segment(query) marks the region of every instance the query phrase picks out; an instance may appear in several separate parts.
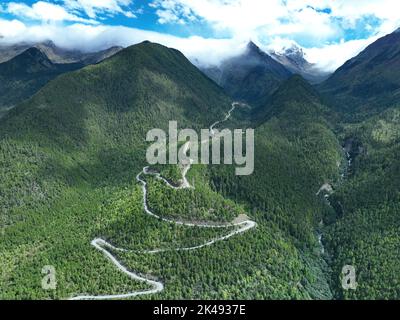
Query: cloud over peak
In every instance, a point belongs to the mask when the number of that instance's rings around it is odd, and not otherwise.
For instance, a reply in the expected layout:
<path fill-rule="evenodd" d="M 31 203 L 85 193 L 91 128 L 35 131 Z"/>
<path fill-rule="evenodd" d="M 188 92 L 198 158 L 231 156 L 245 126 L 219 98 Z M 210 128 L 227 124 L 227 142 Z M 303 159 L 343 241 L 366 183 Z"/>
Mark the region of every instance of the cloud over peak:
<path fill-rule="evenodd" d="M 213 64 L 240 51 L 251 38 L 263 49 L 279 51 L 284 47 L 295 45 L 303 49 L 310 61 L 317 64 L 321 69 L 332 71 L 376 39 L 400 27 L 400 2 L 396 0 L 194 0 L 43 0 L 36 1 L 18 0 L 6 2 L 0 0 L 0 41 L 10 43 L 19 41 L 52 40 L 62 46 L 87 50 L 103 49 L 113 45 L 131 45 L 146 39 L 179 49 L 194 61 L 204 64 Z"/>

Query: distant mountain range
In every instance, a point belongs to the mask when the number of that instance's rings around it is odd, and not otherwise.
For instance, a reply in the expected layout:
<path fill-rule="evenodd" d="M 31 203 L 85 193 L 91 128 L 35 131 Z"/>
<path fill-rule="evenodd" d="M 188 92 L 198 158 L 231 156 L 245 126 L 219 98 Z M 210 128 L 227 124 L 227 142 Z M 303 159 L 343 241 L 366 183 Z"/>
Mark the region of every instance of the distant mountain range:
<path fill-rule="evenodd" d="M 26 44 L 19 44 L 11 46 L 1 46 L 0 49 L 0 66 L 0 118 L 8 110 L 24 100 L 30 97 L 51 80 L 64 73 L 79 69 L 87 65 L 95 64 L 113 55 L 122 49 L 119 47 L 113 47 L 103 51 L 91 53 L 83 53 L 79 51 L 73 51 L 61 49 L 50 42 L 41 43 L 32 45 Z"/>
<path fill-rule="evenodd" d="M 281 53 L 273 52 L 267 53 L 263 51 L 253 42 L 249 42 L 244 52 L 237 56 L 224 61 L 219 66 L 211 66 L 204 68 L 200 67 L 205 74 L 224 88 L 228 94 L 236 99 L 243 100 L 256 105 L 263 104 L 279 86 L 293 74 L 298 74 L 302 76 L 312 84 L 321 82 L 327 78 L 329 74 L 318 69 L 306 60 L 304 52 L 296 46 L 286 49 Z"/>
<path fill-rule="evenodd" d="M 45 53 L 35 47 L 31 47 L 19 55 L 6 62 L 0 64 L 0 109 L 6 110 L 16 105 L 22 101 L 30 97 L 34 94 L 47 83 L 59 75 L 71 71 L 84 67 L 84 63 L 57 64 L 52 62 Z"/>
<path fill-rule="evenodd" d="M 122 49 L 122 47 L 115 46 L 108 49 L 96 52 L 85 52 L 78 50 L 65 49 L 57 46 L 51 41 L 44 41 L 46 42 L 34 43 L 22 43 L 11 45 L 0 45 L 0 63 L 7 61 L 20 54 L 28 49 L 33 47 L 38 49 L 45 53 L 50 60 L 54 63 L 60 64 L 71 63 L 95 64 L 113 55 Z"/>
<path fill-rule="evenodd" d="M 252 42 L 247 45 L 246 49 L 242 54 L 224 61 L 219 65 L 204 68 L 200 67 L 203 72 L 222 87 L 231 96 L 236 99 L 245 101 L 256 107 L 261 106 L 266 103 L 281 84 L 293 74 L 300 75 L 310 83 L 314 85 L 321 94 L 337 111 L 346 113 L 348 117 L 354 117 L 370 115 L 385 109 L 396 103 L 400 103 L 400 82 L 397 71 L 400 67 L 400 34 L 399 29 L 394 32 L 378 40 L 369 46 L 357 56 L 351 59 L 332 74 L 320 70 L 313 64 L 308 62 L 302 49 L 296 46 L 289 47 L 280 52 L 264 52 Z"/>
<path fill-rule="evenodd" d="M 97 114 L 118 112 L 125 115 L 152 116 L 154 121 L 162 120 L 161 113 L 166 112 L 166 117 L 177 118 L 190 117 L 191 121 L 205 124 L 215 118 L 223 117 L 223 105 L 230 105 L 229 100 L 221 91 L 219 87 L 196 68 L 178 51 L 148 42 L 140 44 L 121 51 L 108 59 L 96 65 L 85 67 L 82 63 L 74 64 L 55 64 L 40 50 L 34 47 L 29 49 L 11 60 L 0 65 L 0 71 L 18 79 L 22 79 L 31 77 L 38 81 L 47 75 L 54 78 L 56 74 L 65 73 L 52 81 L 29 100 L 15 108 L 16 116 L 11 112 L 9 122 L 20 117 L 31 117 L 37 119 L 42 116 L 44 118 L 35 124 L 40 127 L 46 122 L 55 120 L 47 116 L 53 114 L 59 124 L 64 123 L 63 127 L 76 126 L 80 121 L 79 117 L 82 112 Z M 144 130 L 144 124 L 142 120 L 138 125 Z M 57 123 L 52 123 L 45 126 L 50 128 Z M 71 134 L 73 130 L 67 130 L 66 135 Z M 80 107 L 85 101 L 85 109 Z M 74 69 L 79 69 L 74 72 L 66 72 Z M 86 108 L 95 108 L 96 110 L 86 110 Z M 67 112 L 69 117 L 63 117 Z M 45 102 L 48 98 L 53 101 Z"/>
<path fill-rule="evenodd" d="M 368 111 L 373 113 L 392 104 L 392 100 L 396 99 L 400 100 L 400 92 L 397 91 L 399 83 L 395 71 L 398 66 L 397 56 L 400 51 L 400 32 L 396 31 L 371 45 L 356 57 L 348 61 L 332 75 L 318 70 L 315 65 L 308 62 L 302 49 L 296 46 L 289 47 L 279 52 L 264 52 L 254 43 L 250 42 L 242 54 L 224 61 L 218 66 L 201 68 L 203 72 L 218 84 L 224 88 L 226 93 L 237 100 L 245 101 L 257 107 L 266 103 L 281 84 L 293 74 L 300 75 L 312 84 L 317 84 L 318 89 L 327 100 L 339 110 L 345 111 L 351 114 Z M 62 73 L 78 69 L 86 65 L 98 63 L 120 51 L 122 47 L 112 47 L 106 50 L 88 53 L 77 50 L 70 50 L 57 47 L 51 40 L 46 42 L 31 44 L 0 45 L 0 76 L 0 91 L 9 93 L 0 97 L 0 116 L 6 110 L 32 95 L 50 80 Z M 47 57 L 47 69 L 42 66 L 23 73 L 24 64 L 19 65 L 18 72 L 9 71 L 12 65 L 20 64 L 14 60 L 29 49 L 36 49 Z M 30 66 L 41 63 L 34 60 L 41 55 L 32 51 L 19 59 L 24 60 L 31 58 Z"/>

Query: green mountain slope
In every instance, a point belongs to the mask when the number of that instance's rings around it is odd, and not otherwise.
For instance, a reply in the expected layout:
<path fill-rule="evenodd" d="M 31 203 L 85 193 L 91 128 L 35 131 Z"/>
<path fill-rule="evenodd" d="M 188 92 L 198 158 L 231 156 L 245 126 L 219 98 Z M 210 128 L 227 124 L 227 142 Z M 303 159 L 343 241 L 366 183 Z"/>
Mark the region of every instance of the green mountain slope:
<path fill-rule="evenodd" d="M 145 239 L 154 239 L 163 235 L 167 240 L 180 234 L 180 230 L 146 216 L 141 205 L 142 191 L 135 182 L 135 177 L 145 164 L 146 132 L 154 127 L 167 128 L 169 120 L 177 120 L 180 126 L 206 128 L 217 119 L 221 119 L 231 106 L 231 101 L 222 93 L 220 88 L 200 72 L 178 51 L 148 42 L 129 48 L 102 63 L 60 76 L 49 83 L 32 98 L 10 111 L 0 122 L 0 207 L 1 211 L 0 254 L 1 260 L 0 297 L 13 299 L 64 298 L 86 292 L 99 294 L 121 292 L 144 288 L 143 284 L 130 281 L 89 244 L 94 237 L 112 235 L 108 230 L 115 228 L 130 238 L 129 229 L 123 230 L 128 225 L 142 226 L 141 221 L 146 220 Z M 57 269 L 58 282 L 57 291 L 46 291 L 41 288 L 42 268 L 46 265 L 52 265 Z M 121 212 L 124 202 L 130 207 Z M 207 236 L 199 233 L 200 240 Z M 108 210 L 102 209 L 112 202 Z M 133 210 L 136 215 L 128 215 Z"/>
<path fill-rule="evenodd" d="M 400 83 L 399 79 L 400 61 L 400 33 L 397 31 L 378 40 L 369 46 L 356 57 L 348 61 L 320 86 L 321 92 L 327 96 L 336 109 L 348 114 L 347 118 L 356 118 L 366 119 L 368 115 L 372 115 L 400 103 Z"/>
<path fill-rule="evenodd" d="M 38 49 L 34 48 L 30 48 L 21 54 L 6 62 L 0 64 L 0 111 L 11 108 L 31 96 L 51 80 L 61 74 L 81 68 L 82 64 L 53 64 L 44 53 Z"/>
<path fill-rule="evenodd" d="M 399 162 L 400 148 L 400 113 L 399 108 L 390 109 L 359 124 L 345 125 L 343 130 L 342 137 L 352 158 L 351 166 L 345 182 L 330 199 L 338 214 L 338 222 L 327 226 L 326 240 L 327 246 L 332 255 L 332 264 L 336 274 L 340 273 L 344 265 L 353 265 L 356 269 L 357 281 L 358 285 L 356 290 L 344 291 L 339 278 L 333 279 L 334 287 L 338 298 L 353 299 L 400 299 L 400 271 L 398 262 L 400 249 L 399 225 L 400 209 L 400 166 Z"/>
<path fill-rule="evenodd" d="M 254 110 L 253 117 L 257 123 L 261 123 L 274 116 L 283 116 L 284 119 L 292 121 L 292 125 L 296 126 L 296 122 L 298 118 L 303 119 L 313 120 L 325 118 L 330 118 L 332 125 L 337 117 L 336 113 L 328 108 L 324 103 L 319 94 L 305 79 L 298 75 L 294 75 L 281 85 L 277 91 L 272 95 L 268 102 Z"/>
<path fill-rule="evenodd" d="M 208 194 L 215 192 L 229 199 L 227 208 L 242 210 L 257 222 L 257 228 L 242 236 L 209 248 L 179 258 L 174 254 L 165 254 L 160 258 L 140 257 L 143 261 L 138 263 L 138 255 L 122 254 L 123 261 L 133 268 L 161 274 L 167 285 L 165 293 L 154 297 L 159 298 L 178 298 L 241 299 L 329 299 L 333 297 L 329 287 L 330 273 L 316 235 L 316 227 L 323 218 L 331 219 L 333 212 L 316 193 L 323 183 L 339 180 L 338 166 L 342 158 L 341 147 L 324 116 L 327 108 L 322 105 L 315 90 L 300 77 L 293 77 L 278 89 L 274 105 L 265 108 L 269 110 L 280 107 L 276 114 L 265 119 L 256 129 L 256 171 L 250 177 L 235 177 L 233 166 L 211 166 L 207 168 L 198 165 L 189 172 L 189 180 L 197 183 L 192 196 L 174 192 L 160 193 L 157 203 L 149 204 L 164 212 L 182 212 L 193 216 L 198 212 L 197 205 L 204 202 L 203 197 L 195 194 L 209 189 Z M 228 127 L 241 125 L 237 118 L 235 123 L 228 123 Z M 297 99 L 299 93 L 302 101 Z M 203 282 L 204 277 L 210 281 Z M 215 194 L 211 199 L 215 202 Z"/>
<path fill-rule="evenodd" d="M 339 172 L 338 167 L 341 162 L 342 154 L 340 145 L 333 131 L 333 126 L 327 119 L 330 114 L 328 108 L 322 104 L 315 90 L 303 79 L 299 76 L 293 76 L 279 88 L 273 97 L 272 104 L 264 108 L 269 111 L 261 123 L 256 124 L 256 174 L 246 177 L 238 177 L 236 181 L 231 181 L 230 187 L 240 190 L 244 188 L 249 190 L 235 192 L 237 196 L 241 194 L 255 205 L 260 204 L 269 205 L 264 196 L 276 202 L 278 198 L 285 205 L 293 205 L 297 201 L 287 201 L 289 196 L 288 192 L 293 191 L 292 196 L 304 206 L 307 202 L 310 207 L 321 200 L 314 196 L 321 185 L 327 182 L 334 181 L 338 178 Z M 295 217 L 295 212 L 290 212 L 292 223 L 300 228 L 304 221 L 305 227 L 312 231 L 312 224 L 307 224 L 306 220 Z M 305 210 L 298 210 L 298 214 L 303 215 Z M 307 236 L 306 232 L 298 235 Z"/>
<path fill-rule="evenodd" d="M 0 198 L 2 226 L 0 234 L 0 297 L 14 299 L 65 298 L 81 294 L 110 294 L 146 289 L 144 284 L 129 280 L 89 243 L 96 237 L 102 237 L 117 245 L 134 249 L 146 249 L 202 244 L 222 231 L 192 230 L 158 220 L 143 213 L 142 190 L 134 178 L 145 164 L 146 131 L 156 127 L 167 128 L 168 120 L 177 120 L 181 127 L 205 128 L 224 116 L 232 104 L 218 86 L 202 74 L 178 51 L 147 42 L 126 49 L 104 62 L 62 75 L 50 82 L 31 99 L 13 109 L 0 121 Z M 119 253 L 119 257 L 130 269 L 156 277 L 165 283 L 165 291 L 153 297 L 181 299 L 195 298 L 290 299 L 331 298 L 313 227 L 326 209 L 314 193 L 326 179 L 334 179 L 333 169 L 337 164 L 337 146 L 326 122 L 317 115 L 301 117 L 296 128 L 289 125 L 291 104 L 288 100 L 284 106 L 289 112 L 265 121 L 257 130 L 256 174 L 247 178 L 236 178 L 230 174 L 231 166 L 214 168 L 196 166 L 189 172 L 189 180 L 196 184 L 196 190 L 168 190 L 157 180 L 149 179 L 149 205 L 160 214 L 180 214 L 187 219 L 195 217 L 224 221 L 243 212 L 257 221 L 259 227 L 247 233 L 194 252 L 168 252 L 158 255 L 128 254 Z M 41 288 L 42 268 L 47 265 L 53 265 L 57 272 L 57 289 L 49 292 Z M 286 86 L 296 89 L 301 81 L 295 79 Z M 310 108 L 320 108 L 312 102 Z"/>
<path fill-rule="evenodd" d="M 229 109 L 231 103 L 215 84 L 202 74 L 179 52 L 152 43 L 144 43 L 127 49 L 101 64 L 90 66 L 75 72 L 63 75 L 51 82 L 30 100 L 13 109 L 2 119 L 0 131 L 3 147 L 12 148 L 11 144 L 37 149 L 41 159 L 33 162 L 39 166 L 45 166 L 39 172 L 52 168 L 68 180 L 69 170 L 76 170 L 78 176 L 86 177 L 92 181 L 101 181 L 107 177 L 116 181 L 131 181 L 131 177 L 126 176 L 127 170 L 131 170 L 132 162 L 145 154 L 145 139 L 147 131 L 154 128 L 168 128 L 168 120 L 176 120 L 182 127 L 195 123 L 197 127 L 203 126 L 223 117 L 225 110 Z M 14 167 L 10 157 L 8 165 Z"/>
<path fill-rule="evenodd" d="M 263 112 L 263 121 L 256 124 L 255 171 L 253 175 L 246 177 L 235 177 L 229 168 L 213 168 L 213 182 L 215 188 L 238 203 L 244 203 L 261 216 L 263 221 L 275 224 L 294 245 L 303 262 L 304 275 L 300 283 L 314 299 L 330 297 L 329 284 L 330 276 L 316 239 L 316 229 L 321 219 L 330 219 L 333 212 L 316 193 L 324 183 L 333 183 L 339 179 L 339 168 L 342 158 L 341 147 L 333 131 L 332 125 L 326 120 L 327 107 L 323 105 L 314 89 L 300 76 L 294 76 L 282 85 L 273 96 L 272 103 L 257 112 Z"/>
<path fill-rule="evenodd" d="M 400 33 L 397 31 L 378 40 L 367 48 L 356 57 L 348 61 L 325 82 L 319 88 L 331 105 L 331 108 L 339 113 L 341 121 L 336 118 L 338 137 L 343 144 L 350 158 L 347 173 L 329 200 L 337 215 L 337 221 L 328 225 L 323 238 L 331 257 L 333 271 L 332 288 L 337 298 L 352 299 L 399 299 L 400 270 L 397 262 L 399 258 L 399 176 L 399 122 L 400 84 L 399 80 L 400 54 Z M 345 265 L 355 266 L 358 286 L 356 290 L 343 290 L 341 280 L 338 276 Z"/>

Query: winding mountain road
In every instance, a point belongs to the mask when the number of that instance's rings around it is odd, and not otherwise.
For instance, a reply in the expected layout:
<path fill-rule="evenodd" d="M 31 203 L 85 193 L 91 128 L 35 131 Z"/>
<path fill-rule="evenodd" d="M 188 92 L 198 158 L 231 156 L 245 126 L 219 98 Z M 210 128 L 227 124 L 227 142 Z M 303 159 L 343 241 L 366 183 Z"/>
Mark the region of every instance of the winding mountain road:
<path fill-rule="evenodd" d="M 164 218 L 152 212 L 148 207 L 148 196 L 147 183 L 142 177 L 142 175 L 152 175 L 161 180 L 169 187 L 175 189 L 181 189 L 194 188 L 187 180 L 186 175 L 191 167 L 191 160 L 187 164 L 183 164 L 182 175 L 182 183 L 178 186 L 171 185 L 169 181 L 161 176 L 160 173 L 150 171 L 148 167 L 144 167 L 142 171 L 137 175 L 136 180 L 142 185 L 143 197 L 143 203 L 144 211 L 149 215 L 165 222 L 189 227 L 210 228 L 234 228 L 234 230 L 223 236 L 218 237 L 198 246 L 188 247 L 184 247 L 173 249 L 162 249 L 138 251 L 130 250 L 116 247 L 103 239 L 97 238 L 92 241 L 91 245 L 106 256 L 115 266 L 119 270 L 125 274 L 130 278 L 148 284 L 151 288 L 147 290 L 130 292 L 125 294 L 103 295 L 82 295 L 73 297 L 68 300 L 100 300 L 123 299 L 144 295 L 148 295 L 158 293 L 164 290 L 164 285 L 162 282 L 153 280 L 149 277 L 135 273 L 127 269 L 110 251 L 125 252 L 134 252 L 144 254 L 155 254 L 170 251 L 191 251 L 210 246 L 220 241 L 226 240 L 232 237 L 244 233 L 258 225 L 253 221 L 244 216 L 238 218 L 234 221 L 230 223 L 220 223 L 222 224 L 187 222 Z M 214 127 L 228 120 L 235 108 L 241 104 L 235 101 L 223 120 L 218 121 L 211 125 L 210 130 L 212 136 L 214 136 Z M 189 142 L 187 142 L 184 147 L 186 151 L 189 149 Z"/>

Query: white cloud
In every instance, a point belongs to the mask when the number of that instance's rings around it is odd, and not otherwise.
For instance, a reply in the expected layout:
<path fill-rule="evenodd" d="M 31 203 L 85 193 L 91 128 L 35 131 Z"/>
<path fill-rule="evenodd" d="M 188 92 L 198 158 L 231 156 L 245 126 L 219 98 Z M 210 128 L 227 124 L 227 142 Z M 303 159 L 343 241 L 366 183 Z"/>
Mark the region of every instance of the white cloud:
<path fill-rule="evenodd" d="M 207 65 L 219 64 L 222 60 L 238 54 L 244 50 L 248 39 L 233 38 L 229 39 L 208 39 L 196 36 L 184 38 L 132 28 L 100 25 L 90 25 L 78 23 L 66 26 L 48 24 L 32 26 L 28 26 L 17 20 L 9 21 L 0 19 L 0 43 L 37 42 L 48 40 L 53 40 L 58 46 L 71 49 L 80 49 L 86 51 L 98 51 L 116 45 L 126 47 L 147 40 L 175 48 L 181 51 L 196 64 Z M 368 45 L 379 37 L 375 36 L 368 39 L 355 40 L 333 44 L 327 44 L 321 47 L 303 48 L 307 59 L 322 70 L 333 71 L 349 59 L 356 55 Z M 265 50 L 273 50 L 278 51 L 282 48 L 298 44 L 294 41 L 284 37 L 273 37 L 268 45 L 260 45 Z"/>
<path fill-rule="evenodd" d="M 247 0 L 245 1 L 233 0 L 153 0 L 152 6 L 158 8 L 157 12 L 160 16 L 160 20 L 164 22 L 164 17 L 161 15 L 163 11 L 168 12 L 169 16 L 174 16 L 170 22 L 185 20 L 192 20 L 196 19 L 203 20 L 211 25 L 218 32 L 230 31 L 234 37 L 249 38 L 255 31 L 261 27 L 276 25 L 277 19 L 284 18 L 287 14 L 286 8 L 281 5 L 281 0 Z"/>
<path fill-rule="evenodd" d="M 271 0 L 153 0 L 151 6 L 157 9 L 160 23 L 182 23 L 190 20 L 197 19 L 208 23 L 216 32 L 227 31 L 234 37 L 249 38 L 263 38 L 278 36 L 293 36 L 324 45 L 326 41 L 331 41 L 342 37 L 346 29 L 357 28 L 357 22 L 373 17 L 381 22 L 379 26 L 375 26 L 376 30 L 370 25 L 366 24 L 365 28 L 380 34 L 391 32 L 400 24 L 400 1 L 394 0 Z"/>
<path fill-rule="evenodd" d="M 332 9 L 332 15 L 337 17 L 341 17 L 351 23 L 364 16 L 373 15 L 380 19 L 385 20 L 400 21 L 400 17 L 398 13 L 400 6 L 398 1 L 394 0 L 337 0 L 333 1 L 323 0 L 318 1 L 310 1 L 313 2 L 317 2 L 317 3 L 321 9 L 323 7 Z"/>
<path fill-rule="evenodd" d="M 183 24 L 187 21 L 192 21 L 196 20 L 196 17 L 192 11 L 188 6 L 184 6 L 172 0 L 156 0 L 150 3 L 149 6 L 157 9 L 156 13 L 158 17 L 158 21 L 160 24 L 173 23 Z"/>
<path fill-rule="evenodd" d="M 156 12 L 158 16 L 158 21 L 160 24 L 164 24 L 173 22 L 175 23 L 184 24 L 185 22 L 185 21 L 171 11 L 169 10 L 157 10 Z"/>
<path fill-rule="evenodd" d="M 136 18 L 136 13 L 140 13 L 140 10 L 135 11 L 130 8 L 132 4 L 132 0 L 56 0 L 61 4 L 52 3 L 48 1 L 37 1 L 30 6 L 23 2 L 11 2 L 2 6 L 0 4 L 0 12 L 5 12 L 21 18 L 46 22 L 60 22 L 64 21 L 71 22 L 78 22 L 92 24 L 98 24 L 97 18 L 105 16 L 112 16 L 118 14 L 124 15 L 129 18 Z M 89 19 L 83 17 L 85 16 L 89 17 Z"/>
<path fill-rule="evenodd" d="M 337 44 L 326 45 L 322 47 L 318 48 L 308 48 L 304 49 L 306 53 L 307 58 L 310 62 L 315 63 L 320 69 L 333 72 L 345 62 L 355 56 L 360 52 L 365 49 L 368 45 L 375 41 L 380 37 L 376 36 L 367 39 L 353 40 L 345 42 L 343 41 Z"/>
<path fill-rule="evenodd" d="M 0 19 L 0 40 L 9 39 L 11 39 L 21 34 L 25 31 L 26 27 L 23 23 L 17 20 L 6 20 Z"/>
<path fill-rule="evenodd" d="M 65 6 L 70 9 L 75 10 L 83 10 L 89 17 L 94 19 L 100 14 L 108 13 L 109 14 L 122 14 L 130 18 L 136 17 L 135 13 L 129 9 L 130 5 L 134 2 L 131 0 L 64 0 Z"/>
<path fill-rule="evenodd" d="M 90 25 L 78 23 L 67 26 L 44 24 L 45 25 L 28 26 L 16 21 L 13 22 L 0 20 L 0 36 L 1 34 L 5 37 L 0 40 L 0 44 L 9 44 L 21 42 L 39 42 L 47 40 L 51 40 L 59 46 L 64 48 L 73 49 L 78 49 L 90 52 L 105 49 L 117 45 L 125 47 L 147 40 L 175 48 L 181 51 L 190 59 L 201 64 L 217 64 L 223 59 L 227 57 L 232 56 L 243 50 L 246 43 L 240 43 L 234 39 L 207 39 L 200 37 L 196 37 L 182 38 L 155 32 L 125 27 L 119 27 L 100 25 Z M 14 32 L 8 32 L 12 24 Z"/>
<path fill-rule="evenodd" d="M 36 41 L 51 39 L 61 46 L 96 50 L 115 45 L 127 46 L 145 40 L 156 42 L 179 49 L 193 60 L 197 59 L 202 64 L 213 64 L 242 50 L 246 42 L 251 39 L 265 49 L 279 50 L 292 44 L 301 44 L 308 59 L 323 69 L 332 71 L 379 37 L 391 32 L 400 25 L 400 2 L 396 0 L 231 0 L 153 0 L 149 4 L 155 11 L 161 24 L 181 24 L 198 21 L 211 27 L 217 36 L 226 39 L 207 39 L 200 37 L 182 38 L 164 34 L 131 28 L 88 24 L 107 16 L 121 14 L 132 18 L 138 12 L 132 10 L 133 0 L 57 0 L 63 6 L 41 1 L 35 3 L 31 6 L 13 2 L 4 8 L 18 16 L 40 21 L 65 21 L 80 22 L 69 26 L 47 24 L 28 26 L 17 20 L 10 21 L 0 20 L 0 34 L 4 37 L 1 41 L 16 42 L 21 40 Z M 341 41 L 345 36 L 348 28 L 360 28 L 360 21 L 368 32 L 363 32 L 364 39 Z M 81 17 L 90 17 L 89 21 Z"/>
<path fill-rule="evenodd" d="M 38 1 L 30 6 L 24 3 L 11 2 L 6 6 L 4 10 L 8 13 L 14 15 L 18 17 L 27 18 L 33 20 L 37 20 L 45 22 L 58 21 L 64 21 L 83 22 L 87 23 L 96 24 L 97 22 L 93 20 L 85 19 L 78 16 L 70 13 L 65 10 L 62 6 L 42 1 Z"/>
<path fill-rule="evenodd" d="M 302 28 L 306 29 L 313 26 L 315 34 L 322 31 L 317 27 L 323 26 L 326 28 L 338 22 L 328 18 L 340 18 L 348 26 L 354 26 L 356 21 L 366 16 L 373 16 L 386 22 L 399 23 L 400 19 L 399 11 L 400 7 L 398 0 L 284 0 L 201 0 L 153 0 L 151 6 L 158 8 L 160 15 L 164 10 L 176 16 L 171 22 L 195 16 L 208 22 L 216 28 L 226 28 L 235 33 L 262 28 L 270 26 L 284 25 L 288 23 L 302 24 Z"/>
<path fill-rule="evenodd" d="M 305 48 L 301 46 L 295 41 L 285 38 L 277 37 L 273 38 L 269 44 L 262 47 L 266 51 L 274 51 L 279 52 L 283 51 L 283 48 L 288 48 L 295 46 L 302 48 L 306 59 L 310 62 L 317 65 L 315 66 L 323 71 L 333 72 L 348 60 L 354 57 L 368 46 L 379 38 L 379 36 L 374 36 L 367 39 L 345 41 L 343 40 L 338 43 L 328 44 L 321 47 L 317 47 Z"/>
<path fill-rule="evenodd" d="M 394 31 L 400 24 L 400 2 L 395 0 L 267 0 L 154 0 L 151 5 L 156 8 L 160 23 L 184 23 L 194 19 L 204 22 L 213 28 L 217 36 L 220 32 L 229 33 L 231 38 L 241 41 L 248 39 L 253 39 L 264 47 L 273 48 L 279 52 L 279 45 L 286 46 L 290 43 L 301 42 L 309 59 L 321 68 L 332 71 L 379 37 Z M 363 39 L 342 41 L 349 29 L 364 35 Z M 369 23 L 369 19 L 375 23 Z"/>

